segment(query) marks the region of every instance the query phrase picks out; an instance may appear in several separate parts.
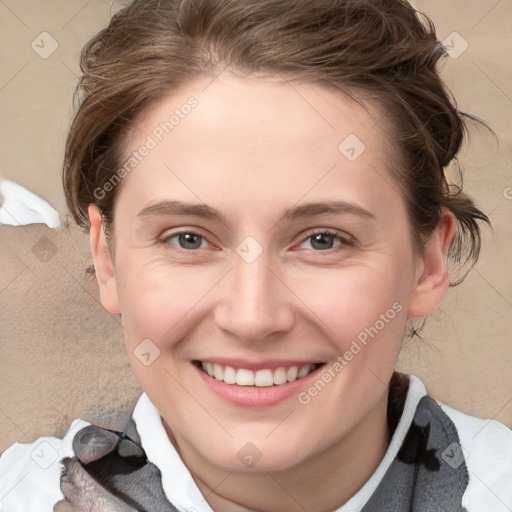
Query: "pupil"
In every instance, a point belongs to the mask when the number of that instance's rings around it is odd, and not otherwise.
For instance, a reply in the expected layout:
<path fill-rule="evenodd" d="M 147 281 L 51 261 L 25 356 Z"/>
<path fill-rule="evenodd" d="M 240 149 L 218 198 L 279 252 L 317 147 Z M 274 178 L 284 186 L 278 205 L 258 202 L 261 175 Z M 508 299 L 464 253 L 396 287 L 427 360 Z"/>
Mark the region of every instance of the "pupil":
<path fill-rule="evenodd" d="M 319 249 L 327 249 L 332 247 L 332 235 L 326 233 L 322 233 L 313 236 L 312 247 Z M 198 248 L 197 243 L 200 237 L 197 235 L 190 233 L 185 233 L 180 235 L 180 242 L 185 248 L 192 249 Z"/>
<path fill-rule="evenodd" d="M 312 245 L 314 248 L 325 249 L 331 248 L 332 244 L 332 235 L 324 233 L 322 235 L 322 233 L 313 236 L 313 240 Z M 331 240 L 327 240 L 327 244 L 325 238 L 326 237 L 327 237 Z M 314 245 L 318 243 L 319 243 L 318 247 L 314 247 L 316 246 Z M 324 241 L 322 244 L 322 240 Z"/>
<path fill-rule="evenodd" d="M 183 247 L 189 249 L 194 249 L 200 247 L 197 245 L 197 241 L 199 238 L 199 236 L 191 233 L 180 234 L 180 242 Z M 194 239 L 196 239 L 195 243 Z M 199 244 L 200 246 L 200 241 Z"/>

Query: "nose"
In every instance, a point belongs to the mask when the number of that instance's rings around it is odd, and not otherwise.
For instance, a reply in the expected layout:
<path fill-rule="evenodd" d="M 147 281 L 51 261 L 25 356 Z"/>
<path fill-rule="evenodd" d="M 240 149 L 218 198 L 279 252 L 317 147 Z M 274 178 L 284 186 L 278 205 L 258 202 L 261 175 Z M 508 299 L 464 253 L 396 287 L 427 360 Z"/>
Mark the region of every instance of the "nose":
<path fill-rule="evenodd" d="M 281 337 L 292 328 L 294 317 L 291 297 L 293 297 L 277 271 L 272 268 L 270 259 L 265 251 L 254 261 L 248 262 L 237 254 L 233 254 L 233 267 L 224 280 L 221 300 L 217 304 L 215 315 L 216 325 L 227 334 L 245 343 L 255 343 L 273 340 L 277 337 Z"/>

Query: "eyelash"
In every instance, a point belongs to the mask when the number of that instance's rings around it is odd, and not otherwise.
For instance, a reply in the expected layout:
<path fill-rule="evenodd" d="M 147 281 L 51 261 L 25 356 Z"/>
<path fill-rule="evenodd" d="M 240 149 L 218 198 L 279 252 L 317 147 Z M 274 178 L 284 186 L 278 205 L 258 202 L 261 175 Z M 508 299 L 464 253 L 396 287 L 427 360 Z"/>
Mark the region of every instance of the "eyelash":
<path fill-rule="evenodd" d="M 347 236 L 342 236 L 341 232 L 329 229 L 322 230 L 314 230 L 307 232 L 299 245 L 317 235 L 326 235 L 336 237 L 341 243 L 336 247 L 324 250 L 307 249 L 318 254 L 324 253 L 331 254 L 335 251 L 354 245 L 354 241 Z M 210 243 L 206 237 L 200 233 L 190 230 L 185 230 L 172 233 L 157 241 L 168 248 L 172 245 L 172 250 L 179 253 L 190 254 L 202 249 L 184 249 L 170 243 L 170 240 L 182 234 L 189 234 L 197 236 L 206 242 Z"/>

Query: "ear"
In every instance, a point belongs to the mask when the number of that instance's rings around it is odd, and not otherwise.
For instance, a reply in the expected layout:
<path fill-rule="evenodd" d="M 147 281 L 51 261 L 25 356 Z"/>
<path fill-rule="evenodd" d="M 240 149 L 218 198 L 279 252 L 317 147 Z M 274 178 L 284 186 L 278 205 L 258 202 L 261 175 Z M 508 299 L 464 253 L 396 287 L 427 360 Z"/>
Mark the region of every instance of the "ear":
<path fill-rule="evenodd" d="M 426 317 L 437 307 L 443 298 L 449 286 L 449 278 L 447 270 L 447 258 L 448 250 L 455 234 L 456 221 L 453 213 L 444 209 L 437 227 L 425 245 L 424 254 L 418 268 L 418 276 L 410 300 L 408 308 L 408 317 Z"/>
<path fill-rule="evenodd" d="M 117 314 L 121 313 L 117 289 L 117 284 L 112 256 L 106 242 L 103 219 L 97 206 L 91 204 L 88 208 L 88 213 L 90 225 L 90 240 L 91 250 L 94 262 L 95 271 L 100 293 L 100 298 L 103 305 L 110 313 Z"/>

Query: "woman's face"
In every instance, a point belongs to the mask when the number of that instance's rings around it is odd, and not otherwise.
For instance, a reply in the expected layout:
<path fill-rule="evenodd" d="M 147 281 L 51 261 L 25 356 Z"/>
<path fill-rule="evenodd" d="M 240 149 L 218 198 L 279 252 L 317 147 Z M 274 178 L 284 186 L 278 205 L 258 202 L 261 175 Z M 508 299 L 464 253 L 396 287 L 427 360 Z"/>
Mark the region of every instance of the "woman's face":
<path fill-rule="evenodd" d="M 415 301 L 413 291 L 425 266 L 413 256 L 404 202 L 390 171 L 389 148 L 378 111 L 369 112 L 348 97 L 319 86 L 255 78 L 238 78 L 225 73 L 215 80 L 199 80 L 153 105 L 138 122 L 129 143 L 126 166 L 115 207 L 113 273 L 98 276 L 103 303 L 113 313 L 121 313 L 128 355 L 137 379 L 171 429 L 181 451 L 233 472 L 288 469 L 339 443 L 376 410 L 384 411 L 388 384 L 401 345 L 406 319 Z M 204 371 L 214 368 L 215 377 Z"/>

